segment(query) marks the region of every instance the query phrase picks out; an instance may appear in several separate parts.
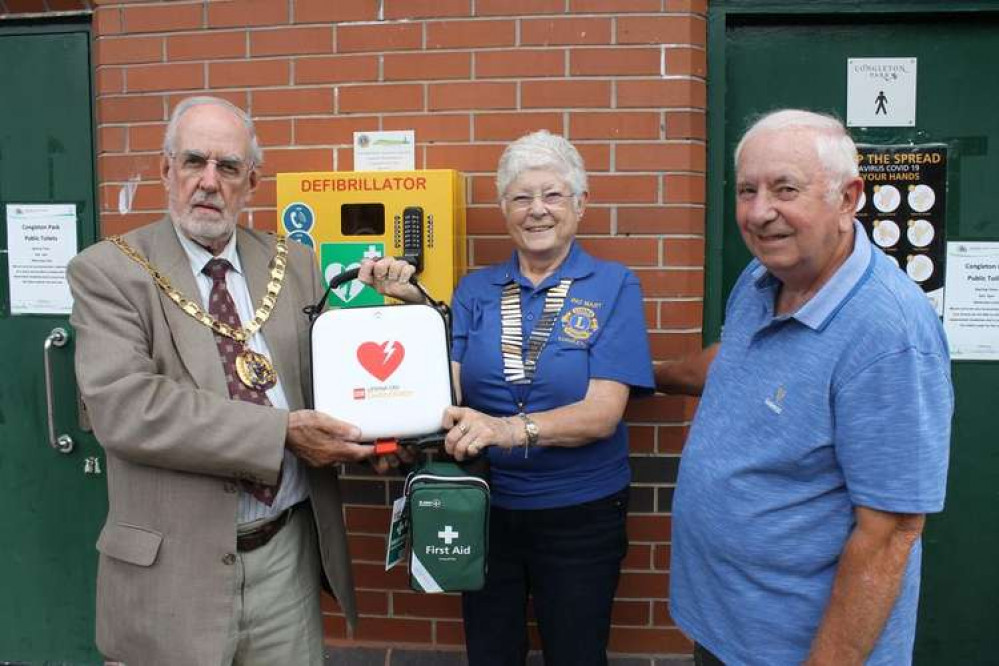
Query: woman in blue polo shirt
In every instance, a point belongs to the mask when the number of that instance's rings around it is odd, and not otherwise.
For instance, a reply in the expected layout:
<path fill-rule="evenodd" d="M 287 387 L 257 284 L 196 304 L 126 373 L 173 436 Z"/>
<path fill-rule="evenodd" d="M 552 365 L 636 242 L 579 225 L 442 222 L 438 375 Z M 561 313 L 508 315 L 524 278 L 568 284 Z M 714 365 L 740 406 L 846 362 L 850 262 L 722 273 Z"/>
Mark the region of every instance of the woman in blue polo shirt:
<path fill-rule="evenodd" d="M 605 666 L 612 603 L 628 541 L 625 526 L 630 475 L 627 434 L 622 418 L 631 390 L 647 391 L 654 387 L 639 280 L 623 265 L 591 258 L 574 239 L 588 198 L 586 174 L 578 151 L 565 139 L 541 130 L 514 141 L 501 156 L 497 176 L 499 202 L 515 251 L 506 262 L 477 271 L 461 280 L 453 297 L 453 364 L 463 406 L 449 409 L 444 419 L 446 449 L 460 460 L 484 452 L 491 465 L 492 504 L 487 580 L 483 590 L 462 595 L 469 666 L 523 666 L 528 649 L 527 598 L 531 594 L 546 666 Z M 361 277 L 385 293 L 412 301 L 422 298 L 405 283 L 412 270 L 388 258 L 366 266 Z"/>

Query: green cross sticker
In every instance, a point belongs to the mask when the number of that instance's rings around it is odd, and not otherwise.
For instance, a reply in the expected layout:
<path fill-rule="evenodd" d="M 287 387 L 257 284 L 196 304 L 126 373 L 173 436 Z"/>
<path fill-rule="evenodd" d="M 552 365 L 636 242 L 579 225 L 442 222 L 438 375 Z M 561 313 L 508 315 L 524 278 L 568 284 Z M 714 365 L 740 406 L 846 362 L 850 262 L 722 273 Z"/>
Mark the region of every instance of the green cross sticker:
<path fill-rule="evenodd" d="M 384 243 L 356 242 L 338 242 L 336 243 L 322 243 L 320 250 L 320 257 L 323 276 L 327 284 L 335 277 L 349 270 L 359 267 L 362 260 L 366 258 L 377 259 L 384 256 Z M 385 304 L 385 298 L 375 290 L 357 280 L 352 280 L 331 291 L 329 302 L 330 307 L 351 307 L 381 305 Z"/>

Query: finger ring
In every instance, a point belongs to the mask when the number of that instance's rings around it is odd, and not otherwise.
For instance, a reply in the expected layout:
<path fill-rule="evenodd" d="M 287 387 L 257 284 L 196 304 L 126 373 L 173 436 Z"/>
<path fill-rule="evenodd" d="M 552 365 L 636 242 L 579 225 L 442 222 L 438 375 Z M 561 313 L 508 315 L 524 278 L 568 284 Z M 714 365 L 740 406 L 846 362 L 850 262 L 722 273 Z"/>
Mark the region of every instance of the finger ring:
<path fill-rule="evenodd" d="M 459 423 L 458 426 L 459 430 L 463 433 L 461 434 L 467 434 L 469 429 L 468 430 L 468 426 L 463 423 Z"/>

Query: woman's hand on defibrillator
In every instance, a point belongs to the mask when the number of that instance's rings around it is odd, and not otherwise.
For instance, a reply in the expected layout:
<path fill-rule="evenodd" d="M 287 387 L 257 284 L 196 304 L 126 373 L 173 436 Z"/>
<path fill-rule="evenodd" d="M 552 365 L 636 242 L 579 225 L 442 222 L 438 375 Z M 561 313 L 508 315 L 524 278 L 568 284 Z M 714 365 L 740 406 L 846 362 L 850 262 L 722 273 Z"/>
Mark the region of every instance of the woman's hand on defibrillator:
<path fill-rule="evenodd" d="M 442 426 L 447 432 L 444 441 L 446 451 L 460 461 L 478 455 L 488 446 L 500 446 L 506 448 L 517 446 L 516 430 L 508 418 L 490 416 L 469 408 L 453 406 L 446 408 L 442 421 Z"/>
<path fill-rule="evenodd" d="M 408 303 L 424 303 L 424 297 L 420 292 L 410 281 L 415 272 L 415 267 L 405 260 L 388 257 L 383 257 L 377 260 L 364 258 L 359 269 L 358 279 L 363 283 L 373 287 L 378 293 L 401 300 Z"/>

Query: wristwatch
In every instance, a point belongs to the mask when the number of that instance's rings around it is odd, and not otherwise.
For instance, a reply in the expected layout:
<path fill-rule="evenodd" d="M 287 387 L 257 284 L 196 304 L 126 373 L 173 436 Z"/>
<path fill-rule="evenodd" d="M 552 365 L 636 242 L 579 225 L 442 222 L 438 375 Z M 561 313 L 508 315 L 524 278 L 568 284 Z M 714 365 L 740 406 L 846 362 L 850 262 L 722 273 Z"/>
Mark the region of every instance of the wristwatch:
<path fill-rule="evenodd" d="M 522 412 L 518 414 L 524 423 L 525 437 L 525 456 L 530 447 L 537 444 L 540 432 L 538 425 L 524 413 Z"/>

